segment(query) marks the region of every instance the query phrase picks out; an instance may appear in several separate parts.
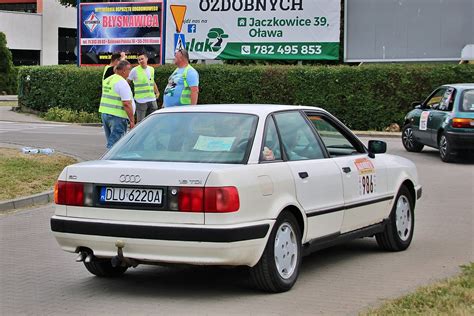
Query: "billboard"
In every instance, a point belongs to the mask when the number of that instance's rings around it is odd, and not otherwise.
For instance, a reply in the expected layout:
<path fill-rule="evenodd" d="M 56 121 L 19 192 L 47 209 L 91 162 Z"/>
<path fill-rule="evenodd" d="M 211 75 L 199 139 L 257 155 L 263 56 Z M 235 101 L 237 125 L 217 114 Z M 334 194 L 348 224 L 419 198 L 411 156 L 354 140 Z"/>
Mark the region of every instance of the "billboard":
<path fill-rule="evenodd" d="M 457 61 L 461 59 L 461 52 L 468 44 L 474 44 L 474 0 L 345 0 L 345 30 L 344 61 L 349 62 L 436 61 Z"/>
<path fill-rule="evenodd" d="M 283 59 L 288 60 L 339 60 L 340 19 L 340 1 L 328 0 L 169 0 L 167 11 L 166 59 L 172 59 L 176 49 L 186 47 L 190 54 L 190 59 L 250 59 L 273 60 Z"/>
<path fill-rule="evenodd" d="M 112 53 L 125 52 L 130 63 L 137 63 L 138 53 L 147 52 L 149 59 L 149 64 L 158 64 L 162 63 L 163 8 L 163 1 L 154 1 L 152 2 L 86 3 L 80 3 L 78 24 L 79 34 L 79 65 L 99 65 L 108 64 Z"/>

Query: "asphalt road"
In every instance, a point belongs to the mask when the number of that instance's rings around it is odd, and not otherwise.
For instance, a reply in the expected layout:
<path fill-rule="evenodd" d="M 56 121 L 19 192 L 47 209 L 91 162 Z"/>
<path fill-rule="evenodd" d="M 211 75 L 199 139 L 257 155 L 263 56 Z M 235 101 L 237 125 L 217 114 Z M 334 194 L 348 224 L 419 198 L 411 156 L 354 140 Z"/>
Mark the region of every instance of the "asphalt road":
<path fill-rule="evenodd" d="M 114 280 L 100 279 L 89 274 L 81 264 L 74 261 L 76 255 L 61 251 L 49 230 L 49 219 L 54 211 L 51 205 L 21 211 L 0 217 L 0 315 L 33 314 L 63 315 L 90 314 L 140 315 L 145 314 L 177 314 L 238 315 L 287 314 L 304 315 L 327 314 L 355 314 L 386 299 L 402 295 L 418 287 L 458 273 L 459 265 L 474 261 L 474 162 L 469 160 L 454 164 L 441 163 L 436 150 L 428 149 L 415 154 L 405 152 L 398 138 L 386 138 L 389 153 L 407 157 L 417 164 L 424 195 L 416 207 L 415 235 L 411 246 L 406 252 L 392 253 L 379 251 L 374 239 L 366 238 L 321 251 L 304 258 L 299 280 L 290 292 L 271 295 L 254 290 L 247 281 L 245 269 L 144 266 L 129 270 L 123 278 Z M 48 147 L 86 159 L 99 158 L 104 150 L 105 139 L 101 128 L 63 125 L 0 122 L 0 143 L 27 146 Z"/>

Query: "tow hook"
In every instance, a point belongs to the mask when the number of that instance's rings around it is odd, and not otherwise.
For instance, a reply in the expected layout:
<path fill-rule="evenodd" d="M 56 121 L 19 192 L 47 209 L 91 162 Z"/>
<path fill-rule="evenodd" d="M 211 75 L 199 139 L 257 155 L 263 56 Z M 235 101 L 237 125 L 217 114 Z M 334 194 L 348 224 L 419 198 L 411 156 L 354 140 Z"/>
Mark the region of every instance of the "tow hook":
<path fill-rule="evenodd" d="M 117 240 L 115 244 L 117 248 L 117 256 L 113 257 L 111 260 L 112 266 L 115 267 L 121 266 L 124 267 L 134 267 L 138 266 L 138 262 L 133 259 L 124 257 L 123 253 L 123 249 L 125 246 L 125 242 L 121 240 Z"/>

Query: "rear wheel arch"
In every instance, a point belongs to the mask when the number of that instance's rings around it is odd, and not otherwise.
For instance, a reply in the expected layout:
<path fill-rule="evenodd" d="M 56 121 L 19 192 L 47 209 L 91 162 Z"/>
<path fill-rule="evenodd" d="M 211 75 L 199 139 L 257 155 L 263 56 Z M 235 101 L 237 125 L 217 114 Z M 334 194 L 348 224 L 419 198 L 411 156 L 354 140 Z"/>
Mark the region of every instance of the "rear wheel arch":
<path fill-rule="evenodd" d="M 444 133 L 444 129 L 442 128 L 440 128 L 437 133 L 437 146 L 439 143 L 439 141 L 442 134 Z"/>
<path fill-rule="evenodd" d="M 305 229 L 305 222 L 306 222 L 299 208 L 293 205 L 289 205 L 282 209 L 280 213 L 287 211 L 293 214 L 296 219 L 302 235 L 302 237 L 304 237 L 306 232 Z"/>

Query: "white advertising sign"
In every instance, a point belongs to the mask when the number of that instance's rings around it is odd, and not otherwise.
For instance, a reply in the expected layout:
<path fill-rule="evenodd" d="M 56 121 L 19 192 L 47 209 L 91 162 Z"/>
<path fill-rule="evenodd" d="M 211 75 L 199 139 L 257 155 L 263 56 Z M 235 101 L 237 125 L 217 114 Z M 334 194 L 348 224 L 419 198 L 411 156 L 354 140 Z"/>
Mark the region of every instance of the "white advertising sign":
<path fill-rule="evenodd" d="M 277 59 L 308 60 L 337 60 L 339 56 L 340 22 L 340 1 L 332 0 L 169 0 L 167 8 L 167 38 L 166 59 L 172 59 L 176 49 L 182 47 L 184 37 L 185 48 L 189 51 L 191 59 L 256 59 L 273 60 Z"/>

